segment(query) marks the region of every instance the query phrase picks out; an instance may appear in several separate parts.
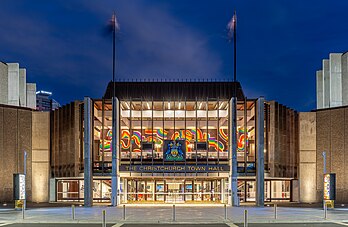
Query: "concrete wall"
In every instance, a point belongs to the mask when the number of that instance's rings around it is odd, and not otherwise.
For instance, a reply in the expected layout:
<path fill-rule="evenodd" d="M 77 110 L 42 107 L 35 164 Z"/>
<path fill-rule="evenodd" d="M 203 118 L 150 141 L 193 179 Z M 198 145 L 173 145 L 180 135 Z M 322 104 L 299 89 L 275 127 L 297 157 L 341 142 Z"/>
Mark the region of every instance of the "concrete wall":
<path fill-rule="evenodd" d="M 300 112 L 299 115 L 299 178 L 300 202 L 308 203 L 317 202 L 318 200 L 316 190 L 316 182 L 317 184 L 316 175 L 316 112 Z"/>
<path fill-rule="evenodd" d="M 270 111 L 269 134 L 268 150 L 269 148 L 268 157 L 268 166 L 270 170 L 270 177 L 279 177 L 298 178 L 298 153 L 299 155 L 298 146 L 298 114 L 296 111 L 274 101 L 270 101 L 269 103 L 270 107 Z"/>
<path fill-rule="evenodd" d="M 19 71 L 19 102 L 20 106 L 25 107 L 26 107 L 26 69 L 20 68 Z"/>
<path fill-rule="evenodd" d="M 342 53 L 331 53 L 330 56 L 329 60 L 330 68 L 330 107 L 333 107 L 342 106 L 342 82 L 341 57 Z"/>
<path fill-rule="evenodd" d="M 347 52 L 343 54 L 341 58 L 342 68 L 342 104 L 343 106 L 348 105 L 348 52 Z"/>
<path fill-rule="evenodd" d="M 336 173 L 336 198 L 338 203 L 347 203 L 348 201 L 348 160 L 348 107 L 337 108 L 317 111 L 317 152 L 316 156 L 317 170 L 317 197 L 321 199 L 323 195 L 323 159 L 322 152 L 325 151 L 327 157 L 326 159 L 327 163 L 326 168 L 328 173 Z"/>
<path fill-rule="evenodd" d="M 328 59 L 324 59 L 323 62 L 322 67 L 324 82 L 324 108 L 328 108 L 330 105 L 330 76 L 329 61 Z"/>
<path fill-rule="evenodd" d="M 8 105 L 12 105 L 19 106 L 19 64 L 17 63 L 7 63 L 8 67 Z"/>
<path fill-rule="evenodd" d="M 36 84 L 34 83 L 27 83 L 26 86 L 26 95 L 27 103 L 27 107 L 32 109 L 36 109 Z"/>
<path fill-rule="evenodd" d="M 80 167 L 83 161 L 81 154 L 82 146 L 84 142 L 80 143 L 80 134 L 82 130 L 81 116 L 80 107 L 80 102 L 76 101 L 69 104 L 63 106 L 55 111 L 51 112 L 51 156 L 51 177 L 74 177 L 79 176 L 80 171 Z"/>
<path fill-rule="evenodd" d="M 32 145 L 32 139 L 31 135 L 32 131 L 32 117 L 30 109 L 0 105 L 0 168 L 1 172 L 0 177 L 0 202 L 5 201 L 13 201 L 13 173 L 23 173 L 23 163 L 24 151 L 27 151 L 27 175 L 26 180 L 27 200 L 31 201 L 32 197 L 32 169 L 31 165 L 32 155 L 31 149 Z"/>
<path fill-rule="evenodd" d="M 32 202 L 48 202 L 49 198 L 49 187 L 50 159 L 50 112 L 33 112 L 32 115 L 32 169 L 33 173 L 32 182 Z"/>
<path fill-rule="evenodd" d="M 8 103 L 8 67 L 6 63 L 0 62 L 0 104 L 3 104 L 7 105 Z"/>
<path fill-rule="evenodd" d="M 324 83 L 323 72 L 324 71 L 320 70 L 316 72 L 316 87 L 317 105 L 317 109 L 322 109 L 324 106 Z"/>

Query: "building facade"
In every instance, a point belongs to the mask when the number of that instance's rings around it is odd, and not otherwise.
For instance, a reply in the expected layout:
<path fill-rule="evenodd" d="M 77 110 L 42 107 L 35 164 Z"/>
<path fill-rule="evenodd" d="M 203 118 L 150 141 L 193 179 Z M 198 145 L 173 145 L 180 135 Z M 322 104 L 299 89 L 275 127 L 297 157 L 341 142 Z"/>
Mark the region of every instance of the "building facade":
<path fill-rule="evenodd" d="M 24 152 L 27 152 L 26 175 L 26 200 L 34 202 L 47 202 L 49 193 L 48 187 L 49 181 L 50 142 L 49 119 L 49 113 L 37 112 L 30 108 L 7 105 L 0 104 L 0 168 L 2 172 L 0 175 L 0 202 L 6 202 L 13 201 L 13 174 L 18 173 L 24 173 Z"/>
<path fill-rule="evenodd" d="M 330 53 L 329 59 L 324 59 L 322 63 L 322 69 L 316 72 L 316 85 L 317 109 L 331 108 L 334 107 L 344 106 L 348 105 L 348 52 L 342 53 Z"/>
<path fill-rule="evenodd" d="M 8 63 L 0 62 L 0 104 L 18 106 L 23 107 L 27 107 L 33 109 L 37 108 L 35 103 L 36 99 L 35 95 L 36 89 L 36 83 L 27 83 L 26 76 L 26 68 L 20 68 L 18 63 Z"/>
<path fill-rule="evenodd" d="M 237 107 L 237 149 L 238 195 L 241 202 L 256 202 L 257 172 L 264 172 L 265 180 L 263 181 L 265 201 L 293 201 L 297 199 L 298 155 L 298 116 L 297 112 L 275 102 L 264 102 L 260 108 L 262 116 L 258 116 L 258 99 L 246 99 L 239 83 L 225 82 L 116 82 L 115 87 L 119 105 L 117 111 L 119 118 L 117 130 L 118 134 L 117 151 L 118 157 L 119 203 L 228 203 L 231 195 L 231 145 L 232 123 L 231 119 L 233 91 L 236 87 Z M 84 103 L 77 101 L 51 112 L 51 172 L 52 184 L 56 190 L 51 198 L 55 201 L 84 201 L 84 180 L 83 175 L 85 154 L 84 149 Z M 93 174 L 93 200 L 101 202 L 110 202 L 112 158 L 111 154 L 112 122 L 112 84 L 110 83 L 103 99 L 92 99 L 92 150 L 91 155 Z M 258 167 L 258 149 L 263 145 L 264 166 Z M 262 118 L 262 128 L 258 128 L 257 123 Z M 261 139 L 257 136 L 261 129 L 263 131 Z"/>

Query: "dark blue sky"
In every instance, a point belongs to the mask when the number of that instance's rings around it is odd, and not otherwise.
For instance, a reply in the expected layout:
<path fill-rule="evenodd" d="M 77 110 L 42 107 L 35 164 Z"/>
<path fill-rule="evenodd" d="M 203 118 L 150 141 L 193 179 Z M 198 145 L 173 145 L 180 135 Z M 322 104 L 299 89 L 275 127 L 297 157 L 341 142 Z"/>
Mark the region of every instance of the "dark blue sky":
<path fill-rule="evenodd" d="M 348 0 L 326 1 L 294 1 L 276 0 L 270 1 L 248 0 L 217 0 L 213 1 L 179 0 L 125 0 L 103 1 L 69 0 L 63 1 L 31 0 L 2 0 L 0 10 L 0 60 L 6 62 L 19 62 L 21 66 L 27 68 L 27 81 L 36 82 L 38 89 L 53 91 L 55 98 L 63 104 L 87 96 L 98 98 L 102 96 L 108 83 L 111 79 L 111 37 L 105 37 L 103 28 L 111 17 L 112 11 L 116 11 L 121 29 L 117 46 L 117 79 L 162 79 L 231 79 L 233 71 L 233 46 L 226 41 L 226 26 L 236 8 L 238 16 L 238 59 L 237 76 L 242 85 L 247 96 L 251 98 L 263 95 L 268 100 L 274 100 L 300 111 L 307 111 L 315 108 L 315 71 L 321 68 L 322 59 L 328 57 L 329 52 L 344 52 L 348 50 L 348 31 L 347 20 Z"/>

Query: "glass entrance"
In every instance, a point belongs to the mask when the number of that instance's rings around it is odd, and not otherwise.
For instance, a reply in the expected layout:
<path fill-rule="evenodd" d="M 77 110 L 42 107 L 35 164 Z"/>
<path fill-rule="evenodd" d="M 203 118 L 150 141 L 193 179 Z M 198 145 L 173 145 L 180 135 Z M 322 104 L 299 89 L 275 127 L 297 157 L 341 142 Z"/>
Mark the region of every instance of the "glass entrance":
<path fill-rule="evenodd" d="M 128 190 L 125 191 L 127 200 L 127 203 L 198 203 L 221 203 L 222 196 L 221 193 L 224 189 L 223 188 L 222 179 L 206 179 L 202 180 L 192 179 L 160 179 L 162 180 L 147 179 L 141 178 L 143 179 L 127 179 L 127 184 Z"/>

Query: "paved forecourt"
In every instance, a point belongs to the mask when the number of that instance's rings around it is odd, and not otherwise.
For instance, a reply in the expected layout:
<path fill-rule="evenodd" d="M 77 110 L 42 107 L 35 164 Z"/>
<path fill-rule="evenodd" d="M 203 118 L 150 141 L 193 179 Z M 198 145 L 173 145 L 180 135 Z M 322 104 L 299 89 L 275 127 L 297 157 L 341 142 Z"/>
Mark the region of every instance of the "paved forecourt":
<path fill-rule="evenodd" d="M 123 207 L 94 206 L 93 208 L 81 207 L 75 207 L 75 219 L 72 218 L 72 209 L 68 207 L 30 208 L 26 210 L 23 219 L 22 212 L 8 209 L 0 209 L 0 225 L 12 223 L 59 223 L 63 224 L 72 223 L 102 223 L 102 210 L 106 211 L 106 222 L 112 224 L 118 223 L 133 224 L 141 223 L 146 224 L 167 224 L 171 223 L 184 224 L 210 224 L 225 223 L 232 227 L 232 223 L 244 223 L 244 210 L 248 210 L 248 222 L 251 223 L 312 223 L 338 223 L 341 225 L 348 222 L 348 209 L 343 208 L 332 210 L 328 210 L 327 219 L 324 218 L 324 211 L 319 208 L 277 207 L 277 219 L 275 219 L 274 207 L 266 207 L 262 208 L 252 207 L 227 207 L 226 212 L 227 216 L 225 220 L 225 210 L 224 206 L 214 206 L 210 207 L 204 206 L 175 206 L 175 220 L 173 220 L 173 206 L 167 206 L 156 207 L 146 206 L 126 206 L 125 218 L 124 220 Z"/>

